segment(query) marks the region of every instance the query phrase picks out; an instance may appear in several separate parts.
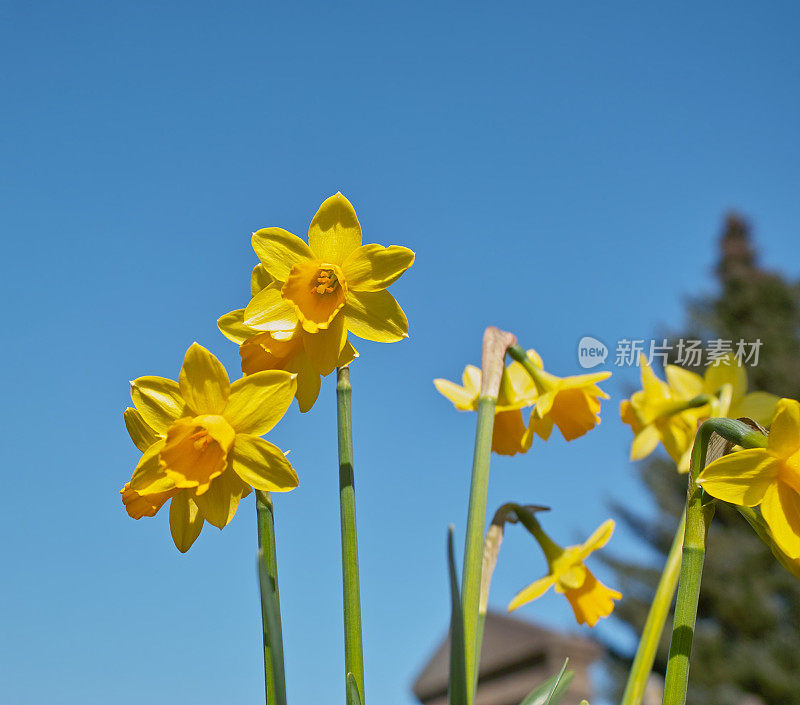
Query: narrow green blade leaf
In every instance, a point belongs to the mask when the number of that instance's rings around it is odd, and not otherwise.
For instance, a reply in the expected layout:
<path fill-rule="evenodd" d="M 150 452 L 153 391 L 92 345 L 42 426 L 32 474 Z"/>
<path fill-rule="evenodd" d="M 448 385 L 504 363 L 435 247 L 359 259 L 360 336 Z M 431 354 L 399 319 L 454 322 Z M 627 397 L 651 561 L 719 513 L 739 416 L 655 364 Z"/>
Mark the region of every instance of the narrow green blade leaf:
<path fill-rule="evenodd" d="M 566 670 L 568 659 L 566 659 L 559 673 L 551 677 L 545 681 L 527 695 L 520 705 L 557 705 L 563 697 L 567 690 L 574 676 L 574 672 Z"/>
<path fill-rule="evenodd" d="M 285 675 L 284 670 L 283 647 L 281 639 L 273 640 L 271 636 L 279 633 L 278 626 L 278 616 L 276 607 L 274 583 L 268 573 L 266 561 L 263 551 L 259 549 L 258 556 L 258 561 L 260 592 L 263 612 L 266 618 L 266 632 L 265 637 L 270 646 L 270 652 L 274 677 L 275 701 L 276 705 L 286 705 Z"/>
<path fill-rule="evenodd" d="M 467 690 L 465 657 L 464 626 L 460 593 L 455 562 L 453 526 L 449 526 L 448 531 L 448 540 L 447 544 L 451 597 L 450 646 L 450 669 L 449 688 L 448 692 L 450 705 L 467 705 Z"/>
<path fill-rule="evenodd" d="M 361 700 L 357 684 L 355 678 L 352 673 L 347 673 L 347 705 L 361 705 Z"/>

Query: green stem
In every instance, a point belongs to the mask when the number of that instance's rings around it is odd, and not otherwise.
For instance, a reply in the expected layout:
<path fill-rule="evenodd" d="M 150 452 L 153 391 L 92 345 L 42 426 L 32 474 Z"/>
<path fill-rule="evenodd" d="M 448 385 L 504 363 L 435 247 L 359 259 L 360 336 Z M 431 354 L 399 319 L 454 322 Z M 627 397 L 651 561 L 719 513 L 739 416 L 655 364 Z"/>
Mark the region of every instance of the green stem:
<path fill-rule="evenodd" d="M 345 679 L 347 688 L 347 674 L 352 673 L 358 688 L 362 705 L 365 699 L 359 576 L 353 462 L 351 410 L 351 388 L 349 367 L 337 367 L 337 406 L 340 504 L 343 585 L 344 642 L 345 646 Z"/>
<path fill-rule="evenodd" d="M 640 705 L 653 665 L 664 627 L 676 590 L 681 562 L 686 516 L 685 509 L 676 532 L 646 620 L 620 705 Z"/>
<path fill-rule="evenodd" d="M 724 418 L 713 418 L 705 421 L 698 430 L 692 451 L 686 509 L 686 522 L 683 546 L 683 551 L 676 602 L 672 637 L 664 689 L 663 705 L 684 705 L 688 688 L 689 663 L 695 626 L 705 552 L 706 535 L 713 515 L 713 502 L 709 501 L 696 481 L 705 466 L 709 441 L 715 432 L 730 442 L 746 447 L 763 447 L 767 441 L 765 437 L 742 422 Z"/>
<path fill-rule="evenodd" d="M 491 449 L 496 398 L 488 397 L 480 397 L 478 404 L 478 415 L 467 521 L 467 530 L 462 577 L 462 608 L 464 621 L 466 678 L 469 702 L 472 702 L 477 681 L 477 672 L 480 624 L 479 614 L 484 535 Z"/>
<path fill-rule="evenodd" d="M 280 618 L 280 605 L 278 589 L 276 549 L 273 507 L 269 492 L 256 490 L 256 500 L 258 535 L 258 544 L 264 558 L 268 577 L 272 582 L 274 601 L 274 612 L 276 616 L 274 633 L 270 633 L 268 626 L 268 618 L 262 601 L 262 621 L 266 699 L 267 705 L 277 705 L 276 692 L 285 690 L 285 683 L 276 682 L 283 678 L 283 669 L 272 669 L 275 655 L 279 655 L 282 663 L 282 630 Z M 271 652 L 275 647 L 275 654 Z"/>

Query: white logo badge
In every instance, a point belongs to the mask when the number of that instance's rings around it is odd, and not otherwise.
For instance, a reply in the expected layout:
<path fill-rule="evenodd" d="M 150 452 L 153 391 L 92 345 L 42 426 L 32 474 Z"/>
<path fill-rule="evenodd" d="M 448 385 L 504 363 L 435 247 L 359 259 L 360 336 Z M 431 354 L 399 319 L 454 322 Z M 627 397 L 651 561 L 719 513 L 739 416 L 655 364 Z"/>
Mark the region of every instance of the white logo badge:
<path fill-rule="evenodd" d="M 585 336 L 578 342 L 578 361 L 581 367 L 585 369 L 589 369 L 605 362 L 608 353 L 608 349 L 605 344 L 593 337 L 589 336 Z"/>

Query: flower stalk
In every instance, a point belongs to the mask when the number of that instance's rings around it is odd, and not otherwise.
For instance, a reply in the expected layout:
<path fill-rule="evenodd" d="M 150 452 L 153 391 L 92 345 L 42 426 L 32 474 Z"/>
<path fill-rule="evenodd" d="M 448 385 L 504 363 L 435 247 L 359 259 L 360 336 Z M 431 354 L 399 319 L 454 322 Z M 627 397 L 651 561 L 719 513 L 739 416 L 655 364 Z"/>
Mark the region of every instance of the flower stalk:
<path fill-rule="evenodd" d="M 259 552 L 263 559 L 266 570 L 267 579 L 271 581 L 271 589 L 267 595 L 262 596 L 262 620 L 266 698 L 267 705 L 279 705 L 276 693 L 285 691 L 284 675 L 282 666 L 277 669 L 273 667 L 276 657 L 283 663 L 282 632 L 277 574 L 276 544 L 275 539 L 273 506 L 270 493 L 266 491 L 256 491 L 256 502 Z M 274 608 L 272 612 L 275 616 L 274 620 L 270 620 L 267 605 L 263 604 L 265 599 L 273 599 Z"/>
<path fill-rule="evenodd" d="M 462 607 L 464 624 L 465 664 L 468 704 L 473 703 L 478 671 L 481 580 L 490 460 L 495 413 L 506 351 L 516 340 L 513 335 L 491 326 L 486 329 L 483 341 L 481 390 L 478 404 L 476 433 L 468 511 L 464 561 L 462 575 Z"/>
<path fill-rule="evenodd" d="M 343 603 L 346 687 L 348 687 L 348 674 L 351 674 L 358 689 L 361 703 L 364 703 L 364 678 L 360 594 L 353 463 L 352 425 L 351 418 L 351 387 L 349 366 L 337 367 L 337 408 L 340 508 L 343 582 Z"/>
<path fill-rule="evenodd" d="M 748 448 L 763 448 L 766 444 L 766 437 L 743 422 L 725 418 L 713 418 L 705 421 L 698 430 L 692 450 L 687 497 L 685 529 L 672 635 L 664 689 L 663 705 L 685 705 L 688 686 L 689 663 L 695 626 L 705 552 L 706 535 L 714 512 L 714 500 L 707 495 L 697 483 L 697 478 L 705 466 L 708 449 L 712 434 L 716 433 L 731 443 Z"/>
<path fill-rule="evenodd" d="M 670 610 L 677 586 L 681 563 L 686 517 L 685 509 L 673 539 L 667 559 L 648 613 L 620 705 L 639 705 L 642 700 L 653 665 L 666 620 Z"/>

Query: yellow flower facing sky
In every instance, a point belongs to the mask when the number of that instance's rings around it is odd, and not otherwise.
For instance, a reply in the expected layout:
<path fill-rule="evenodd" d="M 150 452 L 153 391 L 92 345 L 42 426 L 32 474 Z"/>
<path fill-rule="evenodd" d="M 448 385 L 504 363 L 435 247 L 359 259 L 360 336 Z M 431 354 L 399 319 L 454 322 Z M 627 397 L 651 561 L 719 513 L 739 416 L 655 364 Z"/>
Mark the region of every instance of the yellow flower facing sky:
<path fill-rule="evenodd" d="M 747 393 L 747 377 L 744 369 L 732 354 L 713 365 L 708 366 L 703 377 L 679 366 L 669 364 L 665 366 L 666 383 L 657 377 L 643 355 L 641 359 L 641 374 L 642 388 L 620 404 L 620 414 L 624 423 L 630 425 L 635 435 L 630 454 L 631 460 L 639 460 L 653 452 L 660 441 L 681 472 L 688 472 L 692 445 L 699 422 L 709 417 L 750 417 L 766 427 L 772 418 L 778 398 L 773 395 L 761 392 Z M 686 409 L 687 402 L 702 395 L 713 397 L 713 403 Z"/>
<path fill-rule="evenodd" d="M 387 288 L 413 264 L 414 254 L 410 249 L 399 246 L 363 245 L 361 228 L 353 207 L 340 192 L 323 202 L 310 224 L 307 243 L 282 228 L 266 228 L 253 233 L 252 244 L 271 283 L 256 293 L 244 311 L 243 324 L 253 330 L 270 333 L 284 340 L 300 337 L 309 362 L 320 375 L 328 375 L 347 355 L 347 332 L 368 340 L 380 342 L 396 342 L 408 336 L 408 323 L 404 313 Z"/>
<path fill-rule="evenodd" d="M 534 405 L 537 394 L 536 389 L 530 376 L 518 362 L 512 362 L 503 371 L 496 407 L 492 440 L 492 451 L 502 455 L 513 455 L 517 453 L 525 453 L 530 448 L 533 437 L 532 431 L 523 419 L 522 409 Z M 462 375 L 463 387 L 446 379 L 435 379 L 434 383 L 438 391 L 453 403 L 459 411 L 477 411 L 482 377 L 480 368 L 468 364 Z"/>
<path fill-rule="evenodd" d="M 554 543 L 537 524 L 534 535 L 546 556 L 549 570 L 547 575 L 534 582 L 517 594 L 508 606 L 508 610 L 512 611 L 542 596 L 552 587 L 559 593 L 564 595 L 570 603 L 578 623 L 593 627 L 600 618 L 609 616 L 614 608 L 614 600 L 621 600 L 622 594 L 604 585 L 585 567 L 584 563 L 590 554 L 606 545 L 612 536 L 615 525 L 613 520 L 607 520 L 582 544 L 563 548 Z"/>
<path fill-rule="evenodd" d="M 130 481 L 122 490 L 123 501 L 131 517 L 154 516 L 170 498 L 170 527 L 176 546 L 182 552 L 187 551 L 201 531 L 204 520 L 221 529 L 233 518 L 240 500 L 254 489 L 282 492 L 295 488 L 298 483 L 297 475 L 281 450 L 262 438 L 283 416 L 294 397 L 296 385 L 295 375 L 282 371 L 260 372 L 230 383 L 224 367 L 209 351 L 195 343 L 187 350 L 178 381 L 152 376 L 138 378 L 131 383 L 131 394 L 135 408 L 125 410 L 125 421 L 132 439 L 143 454 Z"/>
<path fill-rule="evenodd" d="M 749 507 L 758 506 L 776 544 L 792 559 L 800 559 L 800 402 L 781 398 L 771 425 L 766 448 L 739 450 L 711 462 L 699 475 L 697 482 L 710 496 L 734 504 Z"/>
<path fill-rule="evenodd" d="M 238 345 L 243 373 L 248 374 L 268 370 L 283 370 L 297 374 L 297 387 L 296 396 L 300 411 L 304 413 L 310 410 L 318 397 L 321 385 L 320 374 L 312 363 L 305 346 L 303 332 L 299 322 L 294 331 L 288 332 L 261 332 L 244 324 L 244 308 L 229 312 L 218 319 L 218 327 L 225 336 Z M 260 264 L 254 268 L 251 278 L 251 298 L 264 289 L 275 284 Z M 344 366 L 353 361 L 359 354 L 347 340 L 335 366 Z"/>

